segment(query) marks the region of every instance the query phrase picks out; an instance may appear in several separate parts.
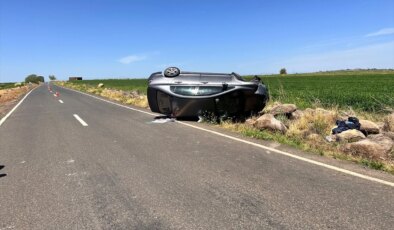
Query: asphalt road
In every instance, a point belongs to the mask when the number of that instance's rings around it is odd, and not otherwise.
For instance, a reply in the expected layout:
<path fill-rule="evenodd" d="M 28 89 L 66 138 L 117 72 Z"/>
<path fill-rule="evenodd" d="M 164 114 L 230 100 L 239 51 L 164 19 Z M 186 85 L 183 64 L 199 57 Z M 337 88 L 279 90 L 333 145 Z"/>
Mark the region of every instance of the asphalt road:
<path fill-rule="evenodd" d="M 26 99 L 0 127 L 0 163 L 6 166 L 0 172 L 9 174 L 0 178 L 0 230 L 7 229 L 392 229 L 394 225 L 394 188 L 385 184 L 374 182 L 295 159 L 187 126 L 177 122 L 153 123 L 153 116 L 114 105 L 69 90 L 52 87 L 61 94 L 59 98 L 54 97 L 44 85 L 32 92 Z M 394 181 L 392 175 L 364 169 L 357 165 L 331 161 L 338 166 L 350 168 L 385 180 Z M 328 163 L 332 160 L 320 159 Z"/>

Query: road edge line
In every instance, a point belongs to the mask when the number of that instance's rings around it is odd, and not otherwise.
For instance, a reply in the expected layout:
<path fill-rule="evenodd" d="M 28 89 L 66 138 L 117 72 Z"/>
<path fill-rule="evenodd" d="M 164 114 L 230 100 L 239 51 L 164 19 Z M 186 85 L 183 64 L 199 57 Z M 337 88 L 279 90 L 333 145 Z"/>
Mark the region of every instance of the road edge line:
<path fill-rule="evenodd" d="M 2 126 L 2 125 L 6 120 L 20 105 L 25 100 L 29 94 L 37 88 L 40 87 L 39 85 L 38 87 L 36 87 L 30 90 L 18 103 L 14 106 L 12 110 L 7 113 L 0 121 L 0 126 Z"/>
<path fill-rule="evenodd" d="M 249 141 L 245 140 L 215 131 L 196 126 L 186 123 L 179 121 L 176 122 L 184 125 L 187 126 L 204 131 L 220 136 L 247 144 L 263 149 L 275 152 L 275 153 L 283 155 L 316 165 L 330 169 L 336 171 L 364 179 L 371 181 L 376 182 L 387 185 L 393 187 L 394 187 L 394 183 L 373 177 L 362 174 L 338 167 L 310 159 L 306 158 L 293 154 L 283 151 L 266 146 Z"/>
<path fill-rule="evenodd" d="M 275 152 L 276 153 L 302 161 L 312 164 L 316 165 L 349 175 L 374 182 L 375 182 L 394 187 L 394 183 L 359 173 L 324 163 L 306 158 L 293 154 L 259 144 L 239 138 L 235 137 L 215 131 L 203 128 L 196 126 L 180 121 L 175 122 L 192 128 L 194 128 L 203 131 L 230 139 L 247 144 L 263 149 Z M 83 94 L 100 100 L 105 102 L 129 109 L 135 111 L 155 116 L 159 115 L 151 113 L 137 109 L 131 108 L 127 106 L 115 103 L 83 92 L 72 89 L 61 87 L 61 88 L 69 90 Z"/>

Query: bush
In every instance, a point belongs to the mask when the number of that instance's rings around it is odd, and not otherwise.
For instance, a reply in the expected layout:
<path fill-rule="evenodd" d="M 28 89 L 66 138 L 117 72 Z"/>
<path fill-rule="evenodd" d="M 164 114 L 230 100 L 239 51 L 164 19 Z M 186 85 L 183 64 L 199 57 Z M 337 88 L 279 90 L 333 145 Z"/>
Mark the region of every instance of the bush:
<path fill-rule="evenodd" d="M 281 68 L 283 69 L 280 69 L 280 74 L 282 75 L 286 75 L 287 74 L 287 70 L 285 68 Z"/>

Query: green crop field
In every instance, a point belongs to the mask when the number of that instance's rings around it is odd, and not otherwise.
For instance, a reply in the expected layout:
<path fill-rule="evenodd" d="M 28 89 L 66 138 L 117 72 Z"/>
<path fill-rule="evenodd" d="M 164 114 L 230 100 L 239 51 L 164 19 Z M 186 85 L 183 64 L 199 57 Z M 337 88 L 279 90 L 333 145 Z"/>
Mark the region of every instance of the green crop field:
<path fill-rule="evenodd" d="M 15 87 L 14 84 L 16 83 L 0 83 L 0 91 L 2 89 L 6 89 Z"/>
<path fill-rule="evenodd" d="M 394 108 L 394 72 L 386 73 L 358 73 L 354 72 L 344 72 L 305 74 L 294 74 L 282 76 L 276 75 L 264 76 L 260 76 L 269 89 L 272 100 L 284 103 L 295 103 L 299 108 L 304 108 L 316 106 L 329 107 L 338 106 L 341 108 L 350 108 L 370 112 L 380 113 L 389 111 Z M 99 83 L 104 83 L 105 87 L 126 90 L 137 90 L 142 93 L 146 93 L 147 79 L 121 79 L 117 80 L 113 80 L 95 80 L 75 81 L 73 83 L 94 85 L 95 86 Z"/>
<path fill-rule="evenodd" d="M 85 84 L 93 86 L 97 86 L 100 82 L 104 84 L 106 88 L 110 88 L 128 91 L 129 90 L 135 90 L 139 92 L 140 93 L 146 94 L 147 86 L 147 79 L 105 79 L 101 80 L 88 80 L 76 81 L 72 81 L 72 83 L 81 84 Z"/>
<path fill-rule="evenodd" d="M 300 75 L 262 77 L 264 82 L 268 85 L 271 97 L 276 100 L 286 103 L 293 103 L 302 108 L 309 107 L 316 104 L 325 107 L 339 106 L 343 108 L 350 107 L 361 110 L 371 112 L 384 112 L 394 108 L 394 74 L 347 74 L 345 75 Z"/>

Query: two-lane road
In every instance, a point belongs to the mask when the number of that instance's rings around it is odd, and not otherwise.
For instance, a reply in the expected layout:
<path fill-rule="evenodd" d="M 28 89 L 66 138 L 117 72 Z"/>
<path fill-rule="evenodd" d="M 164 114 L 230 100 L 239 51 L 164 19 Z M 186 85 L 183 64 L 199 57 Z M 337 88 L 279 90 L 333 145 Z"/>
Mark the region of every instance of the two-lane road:
<path fill-rule="evenodd" d="M 53 86 L 61 95 L 57 99 L 43 85 L 34 90 L 0 127 L 0 164 L 7 166 L 2 170 L 9 175 L 0 179 L 0 229 L 247 229 L 392 229 L 394 225 L 394 187 L 346 174 L 279 154 L 175 122 L 161 124 L 152 122 L 153 116 L 121 107 L 72 91 Z M 394 181 L 393 176 L 381 174 L 385 180 Z"/>

